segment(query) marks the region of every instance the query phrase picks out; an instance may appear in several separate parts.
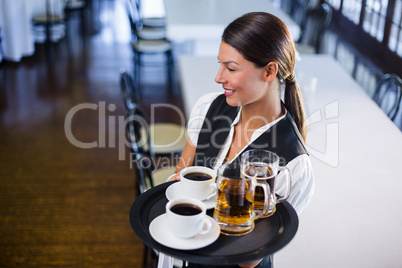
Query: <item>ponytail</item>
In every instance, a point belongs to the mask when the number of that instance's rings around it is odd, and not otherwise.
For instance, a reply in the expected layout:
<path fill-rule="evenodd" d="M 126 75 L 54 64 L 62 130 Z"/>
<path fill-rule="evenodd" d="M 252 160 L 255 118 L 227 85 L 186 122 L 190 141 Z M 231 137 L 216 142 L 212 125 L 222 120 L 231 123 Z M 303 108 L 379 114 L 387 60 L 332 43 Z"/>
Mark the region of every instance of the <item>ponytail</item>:
<path fill-rule="evenodd" d="M 306 141 L 307 131 L 306 126 L 306 122 L 300 89 L 294 78 L 294 74 L 286 79 L 285 90 L 284 96 L 285 106 L 290 113 L 293 118 L 300 133 L 304 141 Z"/>

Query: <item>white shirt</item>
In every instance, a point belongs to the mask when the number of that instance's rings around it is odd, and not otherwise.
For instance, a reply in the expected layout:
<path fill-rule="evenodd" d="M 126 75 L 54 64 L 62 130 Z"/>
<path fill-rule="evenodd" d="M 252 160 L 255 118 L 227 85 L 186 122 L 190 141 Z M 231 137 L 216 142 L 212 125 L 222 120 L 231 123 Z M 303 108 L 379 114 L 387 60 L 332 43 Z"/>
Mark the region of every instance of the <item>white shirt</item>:
<path fill-rule="evenodd" d="M 314 189 L 314 184 L 313 173 L 309 156 L 305 154 L 297 156 L 286 165 L 290 172 L 291 182 L 291 188 L 289 196 L 287 200 L 295 209 L 298 214 L 300 214 L 304 207 L 310 202 Z M 214 92 L 202 96 L 197 102 L 193 108 L 189 118 L 187 131 L 190 141 L 196 146 L 198 142 L 198 137 L 207 113 L 211 104 L 221 92 Z M 217 170 L 224 160 L 233 141 L 234 127 L 238 122 L 240 118 L 241 108 L 232 124 L 227 138 L 217 156 L 217 160 L 213 169 Z M 274 125 L 284 117 L 286 116 L 284 115 L 274 121 L 269 123 L 254 131 L 249 142 L 239 153 L 240 155 L 247 146 L 253 142 L 263 133 Z M 285 190 L 284 179 L 280 179 L 284 175 L 283 173 L 278 175 L 278 177 L 276 181 L 275 190 L 279 195 L 283 195 Z"/>

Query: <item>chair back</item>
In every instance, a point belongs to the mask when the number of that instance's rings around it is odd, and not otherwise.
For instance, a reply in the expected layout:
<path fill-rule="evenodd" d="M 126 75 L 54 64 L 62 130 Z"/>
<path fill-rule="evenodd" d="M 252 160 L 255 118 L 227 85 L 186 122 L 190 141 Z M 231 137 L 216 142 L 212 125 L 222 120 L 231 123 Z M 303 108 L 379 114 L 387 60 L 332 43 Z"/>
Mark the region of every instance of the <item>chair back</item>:
<path fill-rule="evenodd" d="M 33 11 L 34 15 L 32 18 L 32 22 L 35 24 L 49 25 L 54 24 L 59 24 L 64 23 L 65 16 L 64 16 L 61 2 L 57 1 L 49 0 L 44 1 L 45 8 L 43 13 L 43 9 L 37 10 L 39 11 Z"/>
<path fill-rule="evenodd" d="M 4 54 L 2 46 L 2 29 L 0 25 L 0 62 L 2 61 Z"/>
<path fill-rule="evenodd" d="M 158 174 L 154 173 L 156 166 L 154 161 L 155 157 L 151 146 L 148 125 L 141 107 L 137 103 L 133 103 L 132 107 L 128 111 L 126 117 L 126 129 L 127 137 L 131 145 L 131 157 L 132 165 L 135 170 L 137 196 L 158 184 Z M 154 250 L 146 245 L 145 244 L 144 251 L 143 267 L 148 267 L 147 263 L 148 259 L 148 253 L 150 250 L 152 262 L 156 262 L 157 256 Z M 163 176 L 164 182 L 168 177 Z M 172 172 L 168 175 L 174 174 Z M 155 174 L 156 181 L 154 178 Z M 163 170 L 170 169 L 168 168 Z"/>
<path fill-rule="evenodd" d="M 300 32 L 298 40 L 296 40 L 296 42 L 300 42 L 303 36 L 303 28 L 306 22 L 306 16 L 308 11 L 314 8 L 315 3 L 314 2 L 316 1 L 306 0 L 290 0 L 291 4 L 290 15 L 294 22 L 295 21 L 300 27 Z"/>
<path fill-rule="evenodd" d="M 144 27 L 157 27 L 162 28 L 166 27 L 165 16 L 166 11 L 165 13 L 164 1 L 162 0 L 157 0 L 153 2 L 154 6 L 153 13 L 155 14 L 146 14 L 143 12 L 143 8 L 142 1 L 140 0 L 129 0 L 133 2 L 133 7 L 135 7 L 140 20 Z M 147 1 L 149 0 L 144 0 Z"/>
<path fill-rule="evenodd" d="M 143 27 L 142 22 L 141 24 L 140 16 L 136 3 L 132 0 L 124 0 L 126 11 L 128 18 L 132 35 L 137 36 L 138 36 L 138 31 L 140 31 Z"/>
<path fill-rule="evenodd" d="M 128 111 L 134 107 L 134 105 L 139 103 L 140 98 L 139 93 L 135 88 L 135 87 L 132 76 L 125 70 L 123 68 L 120 72 L 120 82 L 121 92 L 124 104 L 127 111 Z"/>
<path fill-rule="evenodd" d="M 307 10 L 304 18 L 302 19 L 300 27 L 301 29 L 301 34 L 300 38 L 299 43 L 311 45 L 315 48 L 316 53 L 320 52 L 321 41 L 324 34 L 328 28 L 332 19 L 332 8 L 328 4 L 324 3 L 319 6 L 319 7 L 312 9 Z"/>
<path fill-rule="evenodd" d="M 131 154 L 131 160 L 136 171 L 137 184 L 139 193 L 142 193 L 154 185 L 152 174 L 155 169 L 155 154 L 152 149 L 148 123 L 142 110 L 138 104 L 134 103 L 131 109 L 128 110 L 126 118 L 126 130 L 127 138 L 130 144 Z"/>
<path fill-rule="evenodd" d="M 282 10 L 286 12 L 286 13 L 290 15 L 292 14 L 293 6 L 293 0 L 281 0 L 279 5 Z"/>
<path fill-rule="evenodd" d="M 87 6 L 87 0 L 64 0 L 64 7 L 65 11 L 69 11 L 82 10 L 86 8 Z"/>
<path fill-rule="evenodd" d="M 396 118 L 401 104 L 402 94 L 401 90 L 402 86 L 402 79 L 395 74 L 386 74 L 379 80 L 374 94 L 373 99 L 378 105 L 387 115 L 393 122 Z"/>

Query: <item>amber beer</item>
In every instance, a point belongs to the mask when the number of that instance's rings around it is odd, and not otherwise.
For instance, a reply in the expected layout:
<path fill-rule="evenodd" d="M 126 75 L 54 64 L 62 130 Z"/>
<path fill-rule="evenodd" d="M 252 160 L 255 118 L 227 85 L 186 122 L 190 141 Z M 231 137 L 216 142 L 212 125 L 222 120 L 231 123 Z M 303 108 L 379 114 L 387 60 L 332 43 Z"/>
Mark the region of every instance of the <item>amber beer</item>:
<path fill-rule="evenodd" d="M 276 212 L 275 187 L 275 177 L 274 172 L 270 167 L 263 165 L 259 165 L 258 163 L 254 163 L 254 165 L 251 164 L 244 169 L 242 174 L 251 177 L 255 177 L 258 182 L 263 183 L 267 183 L 270 188 L 270 204 L 268 213 L 264 213 L 264 202 L 265 198 L 264 195 L 264 191 L 262 187 L 257 185 L 255 189 L 254 202 L 254 210 L 256 215 L 260 215 L 259 219 L 260 218 L 269 216 Z"/>
<path fill-rule="evenodd" d="M 234 164 L 224 164 L 218 169 L 217 186 L 217 200 L 214 213 L 214 218 L 218 223 L 220 225 L 221 233 L 225 235 L 239 236 L 251 232 L 254 228 L 254 198 L 255 188 L 257 185 L 261 186 L 265 193 L 265 210 L 269 210 L 269 186 L 265 184 L 261 184 L 257 183 L 255 177 L 241 177 L 239 165 Z"/>
<path fill-rule="evenodd" d="M 253 230 L 254 226 L 253 204 L 254 190 L 253 182 L 254 181 L 240 178 L 230 178 L 224 177 L 219 179 L 217 190 L 218 190 L 217 201 L 214 213 L 214 219 L 220 224 L 221 232 L 227 235 L 242 235 L 248 233 Z"/>
<path fill-rule="evenodd" d="M 285 166 L 279 166 L 279 156 L 269 151 L 265 150 L 254 149 L 244 152 L 241 156 L 241 172 L 243 177 L 248 178 L 255 178 L 257 187 L 256 185 L 254 200 L 254 206 L 255 218 L 261 218 L 268 217 L 274 214 L 276 210 L 276 204 L 285 200 L 288 198 L 290 191 L 290 174 L 289 169 Z M 275 191 L 275 183 L 279 178 L 279 183 L 283 183 L 286 191 L 284 196 L 277 198 Z M 269 204 L 268 210 L 264 205 L 265 199 L 265 190 L 261 185 L 266 185 L 270 190 L 268 194 Z M 279 171 L 284 175 L 277 178 Z"/>

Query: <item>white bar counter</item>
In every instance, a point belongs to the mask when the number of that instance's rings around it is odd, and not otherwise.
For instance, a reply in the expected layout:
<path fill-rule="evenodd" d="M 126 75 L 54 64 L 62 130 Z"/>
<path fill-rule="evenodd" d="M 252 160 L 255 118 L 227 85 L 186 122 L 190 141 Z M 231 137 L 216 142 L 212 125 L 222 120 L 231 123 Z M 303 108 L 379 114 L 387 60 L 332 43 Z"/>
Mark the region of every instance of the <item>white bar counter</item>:
<path fill-rule="evenodd" d="M 317 267 L 334 268 L 343 267 L 354 268 L 401 267 L 402 237 L 402 214 L 400 210 L 402 202 L 402 175 L 400 167 L 402 163 L 402 133 L 343 68 L 330 55 L 302 55 L 302 59 L 296 63 L 296 76 L 302 89 L 308 120 L 308 135 L 306 145 L 312 160 L 316 185 L 314 196 L 311 202 L 300 215 L 299 229 L 294 239 L 283 249 L 274 256 L 275 268 L 306 268 Z M 216 57 L 197 57 L 188 55 L 180 57 L 179 63 L 183 98 L 187 116 L 198 98 L 208 92 L 223 91 L 222 87 L 213 81 L 219 66 Z"/>

